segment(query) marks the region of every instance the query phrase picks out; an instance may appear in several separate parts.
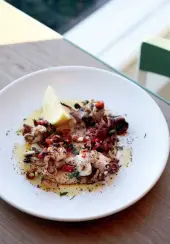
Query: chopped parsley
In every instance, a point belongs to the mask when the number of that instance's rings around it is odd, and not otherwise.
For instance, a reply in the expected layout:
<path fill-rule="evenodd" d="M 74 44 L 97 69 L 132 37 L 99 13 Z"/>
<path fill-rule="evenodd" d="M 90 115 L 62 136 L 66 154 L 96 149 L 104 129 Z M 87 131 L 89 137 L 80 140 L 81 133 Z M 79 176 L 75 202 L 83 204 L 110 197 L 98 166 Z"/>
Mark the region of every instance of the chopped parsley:
<path fill-rule="evenodd" d="M 21 130 L 17 130 L 16 133 L 18 136 L 21 134 Z"/>
<path fill-rule="evenodd" d="M 9 129 L 6 133 L 6 135 L 7 137 L 10 131 Z"/>
<path fill-rule="evenodd" d="M 117 150 L 123 150 L 123 146 L 117 146 Z"/>
<path fill-rule="evenodd" d="M 60 197 L 65 196 L 69 193 L 67 192 L 60 192 Z"/>
<path fill-rule="evenodd" d="M 73 173 L 69 174 L 69 177 L 70 179 L 75 178 L 78 180 L 80 180 L 80 176 L 78 171 L 74 171 Z"/>
<path fill-rule="evenodd" d="M 63 145 L 64 148 L 67 148 L 67 144 L 65 142 Z"/>
<path fill-rule="evenodd" d="M 79 151 L 74 147 L 72 148 L 72 152 L 74 155 L 78 155 L 79 153 Z"/>

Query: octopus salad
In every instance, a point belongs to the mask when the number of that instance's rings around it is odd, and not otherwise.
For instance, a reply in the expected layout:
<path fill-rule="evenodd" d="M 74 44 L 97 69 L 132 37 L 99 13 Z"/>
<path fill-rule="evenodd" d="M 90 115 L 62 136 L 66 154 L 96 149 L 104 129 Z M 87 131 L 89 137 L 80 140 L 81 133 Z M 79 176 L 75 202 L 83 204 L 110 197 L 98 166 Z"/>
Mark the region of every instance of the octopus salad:
<path fill-rule="evenodd" d="M 24 164 L 29 164 L 30 166 L 25 173 L 27 178 L 31 180 L 37 177 L 41 178 L 41 183 L 49 187 L 56 187 L 59 185 L 86 184 L 100 183 L 105 184 L 108 178 L 112 176 L 118 172 L 120 167 L 118 158 L 116 157 L 117 152 L 118 138 L 126 133 L 128 129 L 128 124 L 123 116 L 115 116 L 111 114 L 105 109 L 105 105 L 103 101 L 87 100 L 79 103 L 75 103 L 73 107 L 66 103 L 61 103 L 62 107 L 68 112 L 70 119 L 65 123 L 57 125 L 51 123 L 44 118 L 34 119 L 34 125 L 23 124 L 22 130 L 22 134 L 27 145 L 29 145 L 29 150 L 26 151 L 24 157 Z"/>

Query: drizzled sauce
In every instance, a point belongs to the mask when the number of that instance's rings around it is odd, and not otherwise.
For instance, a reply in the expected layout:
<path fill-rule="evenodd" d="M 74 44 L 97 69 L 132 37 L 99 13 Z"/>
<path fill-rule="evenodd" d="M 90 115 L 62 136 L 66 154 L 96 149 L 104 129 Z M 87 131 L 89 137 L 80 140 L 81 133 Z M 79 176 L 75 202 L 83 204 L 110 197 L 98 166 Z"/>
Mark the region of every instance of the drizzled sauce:
<path fill-rule="evenodd" d="M 84 191 L 93 192 L 97 191 L 101 191 L 103 189 L 103 185 L 95 184 L 83 184 L 65 185 L 59 185 L 54 188 L 49 188 L 42 184 L 41 182 L 41 178 L 39 176 L 34 179 L 27 179 L 31 184 L 46 191 L 51 191 L 59 195 L 63 193 L 63 192 L 68 194 L 65 195 L 70 196 L 72 196 L 77 195 Z M 26 144 L 23 145 L 15 144 L 14 154 L 16 159 L 18 163 L 18 165 L 22 173 L 25 174 L 31 166 L 31 164 L 23 162 L 24 158 L 24 152 L 28 150 L 29 150 L 29 146 Z"/>
<path fill-rule="evenodd" d="M 62 195 L 62 193 L 68 193 L 65 195 L 70 196 L 72 196 L 77 195 L 84 191 L 89 192 L 101 191 L 103 189 L 103 185 L 99 184 L 83 184 L 65 185 L 61 185 L 57 186 L 54 188 L 49 188 L 44 185 L 41 183 L 41 179 L 40 177 L 36 177 L 36 178 L 31 180 L 27 179 L 31 184 L 46 191 L 51 191 L 59 195 Z M 17 161 L 19 167 L 23 174 L 25 174 L 31 166 L 31 164 L 23 162 L 24 158 L 24 152 L 29 151 L 30 149 L 30 145 L 26 143 L 23 145 L 15 144 L 14 149 L 14 155 Z M 42 118 L 42 108 L 38 110 L 36 110 L 30 115 L 26 118 L 24 119 L 24 123 L 33 126 L 33 119 L 37 119 Z M 70 124 L 66 124 L 61 128 L 68 128 Z M 73 101 L 68 103 L 71 106 L 73 106 L 75 102 Z"/>
<path fill-rule="evenodd" d="M 73 196 L 80 194 L 82 192 L 94 192 L 98 191 L 102 192 L 104 185 L 98 184 L 83 184 L 63 185 L 59 185 L 54 188 L 49 188 L 42 184 L 41 182 L 41 178 L 39 176 L 34 179 L 30 180 L 31 179 L 26 179 L 29 180 L 31 184 L 46 191 L 50 191 L 62 196 L 62 195 Z M 18 163 L 18 165 L 22 173 L 25 174 L 31 166 L 31 164 L 23 162 L 24 158 L 24 152 L 29 151 L 30 149 L 30 145 L 26 143 L 23 145 L 15 144 L 14 151 L 14 155 Z M 31 115 L 24 119 L 24 123 L 33 126 L 33 119 L 39 119 L 43 117 L 42 114 L 42 107 L 41 109 L 35 110 Z M 123 149 L 121 155 L 122 155 L 120 159 L 122 162 L 121 164 L 126 167 L 128 167 L 129 161 L 130 163 L 131 153 L 130 149 Z M 115 176 L 113 176 L 107 181 L 106 185 L 111 185 Z M 75 103 L 75 101 L 65 101 L 66 104 L 68 104 L 73 107 Z M 61 128 L 68 128 L 70 124 L 66 124 Z"/>

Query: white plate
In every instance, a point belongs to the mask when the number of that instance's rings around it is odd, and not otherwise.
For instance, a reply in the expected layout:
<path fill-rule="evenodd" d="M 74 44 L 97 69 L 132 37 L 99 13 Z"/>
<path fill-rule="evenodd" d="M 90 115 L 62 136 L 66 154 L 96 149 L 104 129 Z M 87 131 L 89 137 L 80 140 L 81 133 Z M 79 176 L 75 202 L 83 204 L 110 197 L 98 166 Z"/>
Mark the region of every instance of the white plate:
<path fill-rule="evenodd" d="M 103 217 L 117 212 L 126 208 L 137 201 L 151 189 L 160 177 L 165 167 L 169 152 L 169 134 L 166 122 L 159 108 L 147 93 L 135 84 L 116 74 L 94 68 L 80 67 L 59 67 L 39 71 L 26 76 L 14 82 L 0 92 L 0 113 L 1 117 L 0 124 L 0 194 L 3 199 L 15 207 L 27 213 L 40 217 L 54 220 L 69 221 L 77 221 L 88 220 Z M 133 141 L 133 159 L 128 168 L 122 167 L 118 175 L 111 186 L 104 188 L 103 193 L 98 192 L 94 193 L 85 193 L 70 200 L 66 197 L 60 197 L 53 193 L 45 192 L 33 186 L 13 169 L 13 164 L 16 164 L 15 159 L 11 159 L 14 142 L 18 142 L 22 139 L 16 135 L 16 131 L 22 123 L 23 118 L 29 115 L 33 111 L 41 106 L 44 92 L 48 85 L 52 85 L 62 100 L 77 100 L 94 98 L 103 100 L 110 109 L 119 114 L 127 114 L 127 119 L 130 125 L 130 136 Z M 10 130 L 8 137 L 5 133 Z"/>

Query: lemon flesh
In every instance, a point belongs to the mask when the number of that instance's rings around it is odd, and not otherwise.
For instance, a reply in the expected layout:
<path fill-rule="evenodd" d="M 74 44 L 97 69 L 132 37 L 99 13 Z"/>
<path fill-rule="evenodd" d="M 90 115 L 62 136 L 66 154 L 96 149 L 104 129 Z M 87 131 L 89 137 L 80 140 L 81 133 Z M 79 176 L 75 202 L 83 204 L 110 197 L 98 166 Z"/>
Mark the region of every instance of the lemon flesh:
<path fill-rule="evenodd" d="M 70 118 L 69 114 L 65 111 L 63 107 L 60 103 L 60 101 L 58 97 L 56 96 L 55 91 L 51 86 L 48 86 L 48 87 L 45 93 L 43 103 L 43 118 L 45 119 L 52 124 L 56 125 L 60 125 L 64 123 L 69 122 L 67 121 L 71 119 Z"/>

